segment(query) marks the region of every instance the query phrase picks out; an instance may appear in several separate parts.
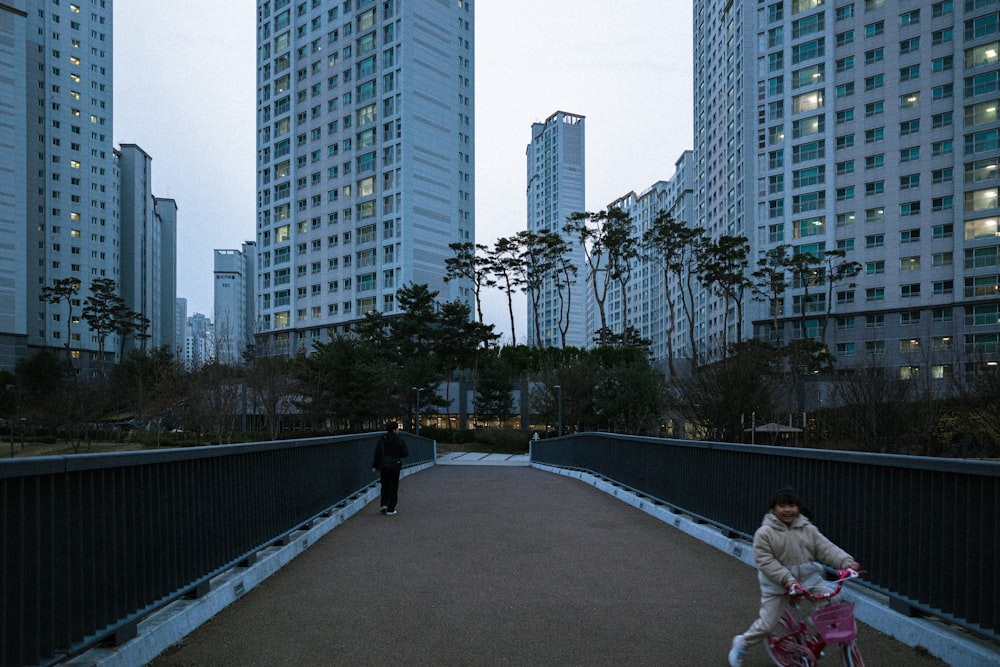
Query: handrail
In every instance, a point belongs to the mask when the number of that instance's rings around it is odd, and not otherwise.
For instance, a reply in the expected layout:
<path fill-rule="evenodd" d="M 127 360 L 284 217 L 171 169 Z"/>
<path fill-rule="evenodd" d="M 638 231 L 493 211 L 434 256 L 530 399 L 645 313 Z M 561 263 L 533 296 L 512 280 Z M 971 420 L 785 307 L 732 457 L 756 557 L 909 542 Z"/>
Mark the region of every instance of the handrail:
<path fill-rule="evenodd" d="M 790 485 L 800 490 L 825 534 L 855 556 L 872 574 L 865 584 L 887 595 L 893 609 L 912 615 L 920 613 L 940 617 L 993 640 L 1000 639 L 1000 574 L 995 566 L 1000 556 L 1000 463 L 995 462 L 666 439 L 598 433 L 588 433 L 536 441 L 532 447 L 532 462 L 589 471 L 632 489 L 698 520 L 717 525 L 724 534 L 750 540 L 776 489 Z"/>
<path fill-rule="evenodd" d="M 372 453 L 379 434 L 357 435 L 179 449 L 0 460 L 0 528 L 4 540 L 0 560 L 0 665 L 50 664 L 108 640 L 120 642 L 134 635 L 139 619 L 180 597 L 204 592 L 210 578 L 243 561 L 373 484 Z M 409 465 L 434 460 L 433 441 L 403 433 L 410 451 Z"/>

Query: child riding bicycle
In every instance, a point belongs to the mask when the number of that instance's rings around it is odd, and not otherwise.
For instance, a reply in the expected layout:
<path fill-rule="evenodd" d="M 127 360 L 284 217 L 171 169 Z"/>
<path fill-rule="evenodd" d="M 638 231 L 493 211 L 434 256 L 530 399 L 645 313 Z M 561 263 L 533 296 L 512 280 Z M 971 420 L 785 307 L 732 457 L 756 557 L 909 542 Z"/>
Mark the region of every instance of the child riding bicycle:
<path fill-rule="evenodd" d="M 818 593 L 827 591 L 822 568 L 816 561 L 837 569 L 859 570 L 861 566 L 852 556 L 825 537 L 810 521 L 798 495 L 792 488 L 783 488 L 776 493 L 761 525 L 754 534 L 753 547 L 761 593 L 759 616 L 744 633 L 734 636 L 728 657 L 731 667 L 741 667 L 746 650 L 774 632 L 788 604 L 788 593 L 795 584 Z"/>

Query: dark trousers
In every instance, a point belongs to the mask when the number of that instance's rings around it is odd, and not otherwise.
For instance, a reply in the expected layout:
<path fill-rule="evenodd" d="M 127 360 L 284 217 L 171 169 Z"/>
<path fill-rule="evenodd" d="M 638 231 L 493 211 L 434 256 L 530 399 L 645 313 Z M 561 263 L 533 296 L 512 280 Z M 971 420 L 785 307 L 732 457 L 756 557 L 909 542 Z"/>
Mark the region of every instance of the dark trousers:
<path fill-rule="evenodd" d="M 381 469 L 381 506 L 386 507 L 388 511 L 394 511 L 397 503 L 401 466 L 384 465 Z"/>

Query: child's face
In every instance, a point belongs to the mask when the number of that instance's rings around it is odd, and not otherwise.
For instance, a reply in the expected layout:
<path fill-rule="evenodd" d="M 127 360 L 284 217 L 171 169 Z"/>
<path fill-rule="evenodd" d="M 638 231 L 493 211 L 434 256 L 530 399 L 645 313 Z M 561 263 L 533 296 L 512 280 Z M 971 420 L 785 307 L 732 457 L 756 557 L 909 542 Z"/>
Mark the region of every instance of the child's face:
<path fill-rule="evenodd" d="M 794 504 L 787 504 L 777 503 L 773 509 L 775 515 L 787 525 L 791 525 L 799 515 L 800 511 L 798 505 Z"/>

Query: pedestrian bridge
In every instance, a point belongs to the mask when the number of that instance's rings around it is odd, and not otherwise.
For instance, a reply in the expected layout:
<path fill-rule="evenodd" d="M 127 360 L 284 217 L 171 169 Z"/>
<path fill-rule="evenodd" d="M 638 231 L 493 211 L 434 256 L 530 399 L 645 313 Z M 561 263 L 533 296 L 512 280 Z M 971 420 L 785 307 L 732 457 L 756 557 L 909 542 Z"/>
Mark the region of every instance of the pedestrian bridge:
<path fill-rule="evenodd" d="M 401 485 L 399 515 L 390 518 L 377 513 L 378 484 L 371 483 L 267 544 L 135 619 L 134 630 L 107 645 L 36 661 L 77 665 L 423 664 L 470 665 L 516 664 L 521 665 L 723 665 L 730 638 L 754 619 L 758 592 L 745 535 L 579 466 L 554 464 L 561 454 L 536 446 L 533 458 L 475 455 L 433 457 L 420 454 L 420 442 L 410 442 L 417 463 L 408 469 Z M 860 637 L 869 665 L 995 665 L 1000 655 L 991 638 L 956 630 L 950 622 L 894 612 L 883 594 L 854 587 L 848 594 L 862 623 Z M 187 487 L 178 489 L 173 474 L 146 472 L 139 478 L 160 490 L 175 489 L 201 512 L 220 512 L 217 533 L 231 530 L 223 524 L 254 523 L 263 509 L 248 510 L 232 498 L 233 479 L 245 486 L 248 478 L 214 462 L 206 464 L 217 487 L 213 494 L 197 483 L 198 469 L 186 470 Z M 30 664 L 15 638 L 30 635 L 5 602 L 5 665 Z M 280 481 L 289 473 L 254 446 L 240 446 L 212 454 L 251 455 L 240 467 L 265 468 Z M 120 487 L 124 460 L 89 461 L 90 473 Z M 210 533 L 179 534 L 175 539 L 194 543 L 173 548 L 193 555 L 214 550 Z M 747 490 L 703 481 L 705 494 L 742 497 Z M 77 535 L 97 531 L 108 540 L 135 527 L 85 526 Z M 371 439 L 356 446 L 340 441 L 353 457 L 369 457 Z M 128 579 L 135 566 L 119 556 L 117 579 Z M 260 480 L 245 491 L 276 499 Z M 116 579 L 115 567 L 88 568 L 87 572 Z M 749 658 L 747 666 L 768 664 L 762 650 Z M 176 522 L 161 510 L 155 510 L 148 521 Z M 129 505 L 127 493 L 110 494 L 119 508 Z M 590 445 L 577 438 L 573 456 L 582 456 Z M 215 505 L 236 502 L 228 520 Z M 758 523 L 767 501 L 749 509 Z M 89 492 L 82 496 L 100 506 L 106 499 Z M 848 547 L 870 568 L 865 551 Z M 617 459 L 632 457 L 620 441 Z M 5 514 L 5 538 L 16 524 Z M 5 576 L 4 597 L 15 588 Z M 327 470 L 317 478 L 336 483 Z M 292 477 L 313 483 L 301 470 Z M 135 560 L 143 549 L 132 540 Z M 78 460 L 62 467 L 86 467 Z M 8 483 L 6 498 L 17 498 Z M 122 582 L 121 591 L 138 588 Z M 25 610 L 42 606 L 35 600 Z"/>

